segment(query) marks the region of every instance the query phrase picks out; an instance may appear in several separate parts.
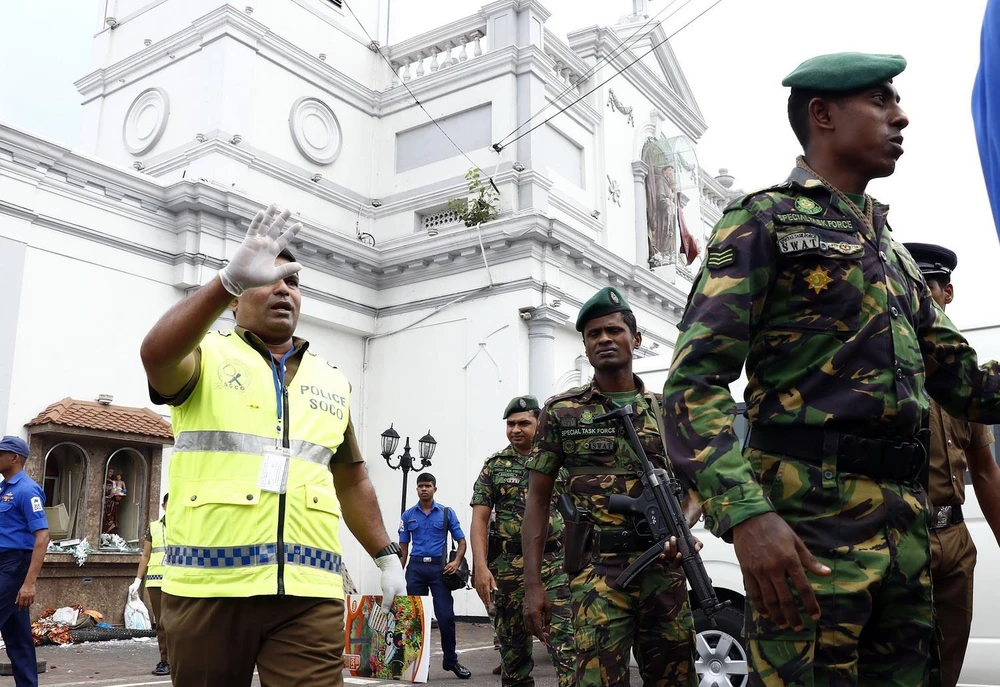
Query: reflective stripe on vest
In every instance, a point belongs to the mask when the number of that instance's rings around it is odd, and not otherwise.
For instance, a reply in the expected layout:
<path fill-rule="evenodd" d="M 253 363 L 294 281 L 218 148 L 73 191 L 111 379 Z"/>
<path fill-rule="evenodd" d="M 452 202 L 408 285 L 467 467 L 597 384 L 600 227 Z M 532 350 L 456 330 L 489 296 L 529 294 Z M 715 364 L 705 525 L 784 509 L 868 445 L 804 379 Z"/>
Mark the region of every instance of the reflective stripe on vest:
<path fill-rule="evenodd" d="M 149 522 L 149 530 L 151 542 L 151 555 L 147 565 L 146 584 L 147 587 L 161 587 L 164 574 L 164 556 L 166 548 L 165 535 L 165 528 L 162 520 L 157 520 Z"/>
<path fill-rule="evenodd" d="M 275 437 L 270 437 L 226 431 L 185 431 L 179 433 L 175 440 L 174 451 L 261 454 L 265 450 L 275 448 L 277 443 Z M 300 440 L 290 441 L 290 451 L 293 457 L 324 466 L 328 466 L 335 452 L 323 446 Z"/>
<path fill-rule="evenodd" d="M 170 462 L 169 542 L 166 548 L 163 591 L 171 595 L 190 597 L 241 597 L 282 593 L 294 596 L 343 599 L 340 523 L 341 515 L 329 463 L 344 440 L 349 418 L 350 386 L 342 373 L 308 351 L 302 356 L 296 375 L 287 387 L 287 410 L 279 420 L 274 376 L 268 361 L 234 332 L 210 332 L 201 343 L 201 377 L 189 399 L 171 410 L 176 440 Z M 262 453 L 278 445 L 286 432 L 291 459 L 286 467 L 285 494 L 261 490 Z"/>
<path fill-rule="evenodd" d="M 278 543 L 224 548 L 202 548 L 170 546 L 166 554 L 166 565 L 185 567 L 210 567 L 233 568 L 278 564 Z M 284 559 L 286 564 L 315 568 L 332 572 L 340 572 L 342 567 L 342 557 L 338 554 L 305 546 L 285 543 L 283 547 Z"/>

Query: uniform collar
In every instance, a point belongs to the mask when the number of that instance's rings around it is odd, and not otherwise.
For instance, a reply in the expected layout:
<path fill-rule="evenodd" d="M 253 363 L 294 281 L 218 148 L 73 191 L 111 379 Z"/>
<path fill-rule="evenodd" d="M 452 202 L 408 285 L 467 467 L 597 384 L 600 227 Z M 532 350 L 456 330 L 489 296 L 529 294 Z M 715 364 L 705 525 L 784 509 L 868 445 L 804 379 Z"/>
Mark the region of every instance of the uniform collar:
<path fill-rule="evenodd" d="M 854 214 L 848 206 L 834 193 L 812 172 L 796 165 L 791 172 L 785 183 L 790 186 L 794 186 L 804 190 L 811 191 L 810 196 L 814 195 L 818 192 L 823 194 L 827 206 L 833 206 L 845 217 L 853 218 Z M 890 207 L 873 198 L 873 213 L 877 215 L 884 215 L 888 213 Z"/>
<path fill-rule="evenodd" d="M 13 485 L 18 483 L 22 478 L 24 474 L 24 470 L 23 469 L 8 479 L 4 479 L 4 480 L 1 484 L 4 488 L 8 485 Z"/>
<path fill-rule="evenodd" d="M 270 351 L 258 335 L 247 329 L 237 325 L 233 329 L 240 338 L 253 348 L 266 357 L 270 357 Z M 309 346 L 309 342 L 301 337 L 293 336 L 292 343 L 294 352 L 293 356 L 298 357 L 307 350 Z"/>
<path fill-rule="evenodd" d="M 601 391 L 597 384 L 595 376 L 591 381 L 580 399 L 586 402 L 590 402 L 596 397 L 606 404 L 610 404 L 610 399 Z M 646 398 L 649 397 L 642 379 L 633 373 L 633 378 L 635 382 L 637 393 Z"/>
<path fill-rule="evenodd" d="M 507 447 L 499 453 L 502 455 L 507 455 L 518 459 L 522 461 L 526 461 L 531 455 L 526 455 L 519 453 L 513 445 L 509 443 Z"/>

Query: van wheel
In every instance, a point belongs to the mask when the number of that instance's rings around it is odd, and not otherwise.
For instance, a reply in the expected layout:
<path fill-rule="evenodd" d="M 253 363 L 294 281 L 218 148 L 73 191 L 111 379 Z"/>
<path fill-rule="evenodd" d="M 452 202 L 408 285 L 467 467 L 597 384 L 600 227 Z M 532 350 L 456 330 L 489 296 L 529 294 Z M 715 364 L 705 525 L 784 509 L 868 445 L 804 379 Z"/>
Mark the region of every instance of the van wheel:
<path fill-rule="evenodd" d="M 702 610 L 694 610 L 694 619 L 696 634 L 696 669 L 701 687 L 745 687 L 748 683 L 748 654 L 743 633 L 744 619 L 743 609 L 729 606 L 713 614 L 714 625 Z"/>

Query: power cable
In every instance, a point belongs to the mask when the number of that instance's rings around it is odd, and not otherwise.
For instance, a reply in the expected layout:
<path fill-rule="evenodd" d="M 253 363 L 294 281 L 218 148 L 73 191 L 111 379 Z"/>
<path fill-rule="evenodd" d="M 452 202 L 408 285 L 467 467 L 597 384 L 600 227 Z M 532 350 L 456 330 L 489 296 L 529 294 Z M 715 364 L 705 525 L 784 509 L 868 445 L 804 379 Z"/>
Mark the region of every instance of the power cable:
<path fill-rule="evenodd" d="M 616 58 L 633 44 L 633 40 L 639 33 L 653 22 L 665 11 L 674 5 L 679 0 L 672 0 L 668 4 L 639 27 L 625 40 L 599 60 L 579 78 L 577 83 L 584 82 L 594 74 L 605 64 Z M 513 130 L 498 141 L 493 147 L 496 151 L 496 146 L 505 147 L 502 141 L 514 134 L 558 101 L 569 92 L 576 88 L 578 84 L 570 84 L 561 92 Z M 668 19 L 685 7 L 692 0 L 687 0 L 683 5 L 664 19 Z M 639 40 L 646 38 L 655 28 L 655 27 L 644 34 Z"/>
<path fill-rule="evenodd" d="M 417 105 L 422 109 L 425 114 L 447 139 L 472 165 L 476 169 L 484 176 L 487 175 L 452 138 L 419 100 L 403 79 L 400 79 L 400 82 Z M 371 42 L 369 47 L 379 54 L 389 67 L 391 72 L 395 74 L 395 70 L 391 62 L 383 52 L 381 46 L 373 38 L 361 21 L 351 8 L 348 3 L 344 0 L 343 5 L 353 16 L 361 29 Z M 496 185 L 492 177 L 487 177 L 494 190 L 499 194 L 499 190 Z"/>
<path fill-rule="evenodd" d="M 494 149 L 499 153 L 506 147 L 544 125 L 582 100 L 609 82 L 656 50 L 661 45 L 668 41 L 709 11 L 722 2 L 722 0 L 716 0 L 711 5 L 679 28 L 651 47 L 648 51 L 637 57 L 614 74 L 585 93 L 546 119 L 514 138 L 506 145 L 495 144 Z"/>

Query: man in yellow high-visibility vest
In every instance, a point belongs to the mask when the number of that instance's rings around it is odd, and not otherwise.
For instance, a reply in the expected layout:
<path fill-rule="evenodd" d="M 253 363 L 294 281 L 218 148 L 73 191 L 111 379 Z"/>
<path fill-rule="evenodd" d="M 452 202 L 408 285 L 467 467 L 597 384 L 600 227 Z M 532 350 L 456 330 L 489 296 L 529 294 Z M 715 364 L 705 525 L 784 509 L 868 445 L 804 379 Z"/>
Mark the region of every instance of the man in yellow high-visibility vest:
<path fill-rule="evenodd" d="M 253 218 L 245 239 L 218 276 L 163 314 L 144 340 L 140 352 L 154 402 L 170 404 L 175 438 L 169 473 L 172 496 L 167 514 L 170 524 L 166 545 L 162 602 L 173 683 L 190 687 L 248 687 L 256 667 L 262 687 L 296 687 L 343 684 L 344 613 L 340 519 L 380 567 L 384 609 L 407 591 L 397 544 L 390 540 L 353 431 L 349 412 L 351 387 L 344 374 L 309 350 L 309 343 L 294 335 L 301 305 L 298 265 L 286 247 L 302 225 L 285 226 L 291 213 L 271 207 Z M 230 305 L 236 316 L 235 331 L 207 331 Z"/>
<path fill-rule="evenodd" d="M 149 598 L 154 621 L 156 625 L 156 634 L 160 660 L 152 671 L 153 675 L 162 676 L 171 674 L 166 641 L 166 633 L 161 618 L 161 589 L 163 580 L 166 528 L 166 518 L 165 513 L 160 519 L 150 521 L 144 536 L 141 556 L 135 579 L 129 588 L 129 595 L 138 593 L 144 580 Z M 162 505 L 165 512 L 169 494 L 164 493 Z"/>

